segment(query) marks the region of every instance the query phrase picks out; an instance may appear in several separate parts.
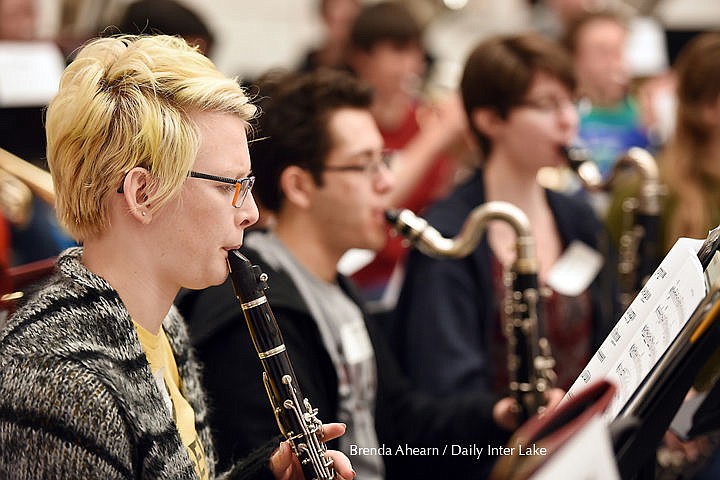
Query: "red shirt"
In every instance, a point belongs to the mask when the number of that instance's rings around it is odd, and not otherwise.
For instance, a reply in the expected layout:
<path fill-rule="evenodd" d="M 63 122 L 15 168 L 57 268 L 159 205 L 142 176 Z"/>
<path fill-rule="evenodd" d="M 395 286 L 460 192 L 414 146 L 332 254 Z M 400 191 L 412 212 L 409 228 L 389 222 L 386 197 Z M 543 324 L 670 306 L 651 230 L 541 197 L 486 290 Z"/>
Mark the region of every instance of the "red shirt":
<path fill-rule="evenodd" d="M 408 248 L 403 246 L 401 237 L 390 235 L 389 228 L 385 247 L 379 251 L 372 262 L 351 276 L 353 280 L 363 293 L 367 299 L 375 300 L 380 298 L 389 279 L 397 264 L 404 261 Z M 434 161 L 417 186 L 399 208 L 407 208 L 418 214 L 423 209 L 446 194 L 454 171 L 452 160 L 445 155 L 440 155 Z M 400 150 L 411 141 L 420 130 L 416 116 L 417 106 L 414 105 L 407 113 L 404 120 L 398 129 L 391 131 L 380 129 L 387 149 Z"/>

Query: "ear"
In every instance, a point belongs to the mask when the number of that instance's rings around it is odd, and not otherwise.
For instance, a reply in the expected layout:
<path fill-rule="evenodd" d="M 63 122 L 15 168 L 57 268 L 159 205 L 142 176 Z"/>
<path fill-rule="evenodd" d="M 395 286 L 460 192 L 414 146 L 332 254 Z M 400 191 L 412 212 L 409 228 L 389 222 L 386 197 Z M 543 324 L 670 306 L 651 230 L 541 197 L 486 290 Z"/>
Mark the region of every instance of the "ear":
<path fill-rule="evenodd" d="M 365 71 L 369 62 L 370 54 L 364 50 L 359 48 L 354 48 L 350 47 L 346 53 L 346 58 L 345 60 L 348 66 L 357 74 L 361 76 Z"/>
<path fill-rule="evenodd" d="M 280 176 L 280 188 L 284 195 L 287 201 L 301 208 L 308 208 L 312 202 L 312 193 L 318 188 L 310 172 L 297 166 L 293 165 L 283 170 Z"/>
<path fill-rule="evenodd" d="M 152 215 L 148 209 L 147 201 L 149 196 L 149 178 L 150 174 L 145 168 L 139 167 L 135 167 L 126 174 L 123 184 L 123 196 L 128 208 L 129 214 L 141 222 L 147 224 L 151 219 Z"/>
<path fill-rule="evenodd" d="M 495 110 L 488 108 L 477 108 L 472 111 L 471 120 L 474 127 L 480 132 L 493 139 L 497 134 L 501 126 L 505 123 Z"/>

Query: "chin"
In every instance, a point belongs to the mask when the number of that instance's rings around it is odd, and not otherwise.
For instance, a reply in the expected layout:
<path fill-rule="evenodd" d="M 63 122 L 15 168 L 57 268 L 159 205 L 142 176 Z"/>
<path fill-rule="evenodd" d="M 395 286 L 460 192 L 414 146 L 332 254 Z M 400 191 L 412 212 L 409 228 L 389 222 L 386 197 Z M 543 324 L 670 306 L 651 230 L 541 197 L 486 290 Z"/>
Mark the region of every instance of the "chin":
<path fill-rule="evenodd" d="M 385 235 L 381 235 L 383 236 L 378 237 L 367 242 L 369 244 L 366 248 L 375 252 L 379 252 L 385 245 L 387 241 Z"/>
<path fill-rule="evenodd" d="M 229 272 L 225 264 L 223 269 L 205 273 L 201 278 L 197 278 L 185 288 L 194 290 L 201 290 L 206 288 L 223 284 L 227 278 Z"/>

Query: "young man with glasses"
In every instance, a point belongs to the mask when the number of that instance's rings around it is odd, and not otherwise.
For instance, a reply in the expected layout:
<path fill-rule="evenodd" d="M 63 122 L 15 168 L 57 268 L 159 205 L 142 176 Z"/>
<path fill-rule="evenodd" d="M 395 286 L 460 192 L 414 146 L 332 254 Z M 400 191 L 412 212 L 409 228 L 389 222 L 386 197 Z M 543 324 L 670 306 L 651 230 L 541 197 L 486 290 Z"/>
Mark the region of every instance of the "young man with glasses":
<path fill-rule="evenodd" d="M 503 444 L 513 425 L 512 403 L 493 395 L 472 394 L 437 400 L 413 390 L 397 368 L 396 361 L 384 338 L 381 325 L 367 315 L 350 282 L 336 271 L 339 259 L 351 248 L 380 249 L 386 238 L 385 214 L 395 179 L 388 166 L 389 156 L 383 153 L 383 141 L 370 112 L 371 96 L 369 88 L 341 72 L 319 71 L 302 77 L 284 76 L 268 80 L 258 88 L 263 98 L 258 134 L 268 139 L 253 143 L 252 151 L 258 183 L 256 189 L 260 202 L 275 214 L 276 224 L 270 232 L 249 232 L 242 251 L 268 275 L 268 299 L 276 317 L 302 390 L 323 419 L 347 423 L 345 438 L 331 444 L 349 455 L 360 478 L 431 478 L 472 473 L 479 461 L 451 455 L 450 444 Z M 233 289 L 228 284 L 185 295 L 179 306 L 190 322 L 192 339 L 206 368 L 206 383 L 213 400 L 220 461 L 226 462 L 253 449 L 257 441 L 272 435 L 277 427 L 267 398 L 254 390 L 261 385 L 261 369 L 247 331 L 240 306 L 229 298 Z M 254 361 L 257 365 L 256 372 L 225 367 Z"/>
<path fill-rule="evenodd" d="M 62 223 L 83 246 L 65 250 L 58 259 L 56 275 L 33 294 L 0 332 L 0 477 L 7 479 L 55 478 L 150 479 L 207 479 L 215 477 L 215 456 L 197 361 L 189 343 L 185 324 L 172 302 L 181 288 L 201 288 L 222 283 L 228 275 L 227 252 L 242 245 L 244 231 L 258 220 L 258 212 L 250 191 L 253 184 L 247 138 L 248 123 L 256 111 L 238 82 L 221 74 L 209 60 L 179 38 L 166 36 L 128 36 L 93 40 L 84 47 L 64 73 L 57 95 L 47 110 L 48 160 L 55 188 L 57 214 Z M 299 478 L 302 473 L 287 444 L 271 456 L 279 441 L 272 439 L 245 462 L 234 465 L 224 478 Z M 348 460 L 338 452 L 330 452 L 340 478 L 353 476 Z M 325 425 L 328 439 L 345 430 L 340 425 Z"/>

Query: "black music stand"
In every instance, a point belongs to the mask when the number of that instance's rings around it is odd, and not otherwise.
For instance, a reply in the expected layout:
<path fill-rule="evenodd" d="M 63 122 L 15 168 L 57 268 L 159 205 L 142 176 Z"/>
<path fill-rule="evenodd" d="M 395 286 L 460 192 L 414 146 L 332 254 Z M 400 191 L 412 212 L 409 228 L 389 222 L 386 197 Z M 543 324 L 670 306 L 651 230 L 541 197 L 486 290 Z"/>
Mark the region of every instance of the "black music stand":
<path fill-rule="evenodd" d="M 720 382 L 716 382 L 709 391 L 703 393 L 699 393 L 683 403 L 669 428 L 678 436 L 683 440 L 691 440 L 699 436 L 704 435 L 720 430 Z M 715 367 L 717 360 L 716 353 L 710 361 Z"/>
<path fill-rule="evenodd" d="M 696 309 L 671 346 L 649 374 L 643 383 L 610 426 L 618 468 L 623 479 L 653 479 L 655 475 L 655 453 L 664 435 L 682 404 L 698 373 L 720 345 L 720 289 L 717 283 Z M 711 413 L 717 427 L 720 419 L 720 389 L 715 387 L 712 394 L 706 397 L 707 409 L 703 409 L 705 417 Z"/>

